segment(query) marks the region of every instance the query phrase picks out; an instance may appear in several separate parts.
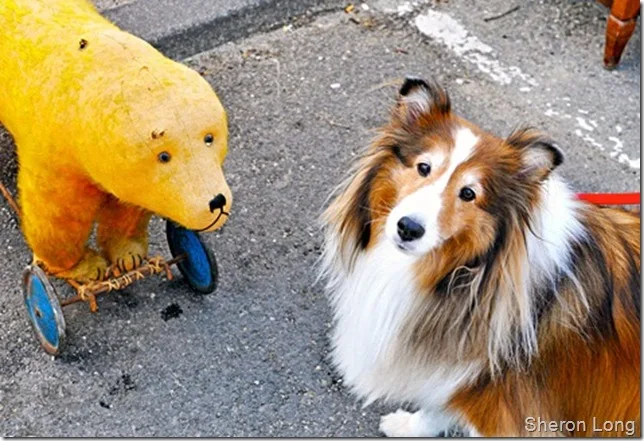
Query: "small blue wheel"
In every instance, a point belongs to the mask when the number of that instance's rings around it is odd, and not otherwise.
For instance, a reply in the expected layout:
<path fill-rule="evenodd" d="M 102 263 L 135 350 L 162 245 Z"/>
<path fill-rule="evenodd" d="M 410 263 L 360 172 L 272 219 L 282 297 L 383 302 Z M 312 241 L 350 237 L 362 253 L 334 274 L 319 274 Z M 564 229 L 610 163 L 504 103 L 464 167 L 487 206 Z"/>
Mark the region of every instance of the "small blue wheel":
<path fill-rule="evenodd" d="M 184 255 L 184 259 L 180 261 L 177 265 L 189 286 L 196 292 L 204 294 L 208 294 L 212 292 L 216 289 L 218 278 L 218 272 L 216 260 L 213 254 L 203 242 L 197 233 L 177 225 L 171 221 L 167 221 L 166 226 L 166 234 L 170 250 L 173 257 Z"/>
<path fill-rule="evenodd" d="M 36 265 L 29 265 L 23 273 L 23 292 L 25 304 L 33 330 L 43 349 L 48 353 L 54 355 L 58 353 L 63 344 L 65 335 L 65 322 L 59 300 L 55 290 L 42 269 Z"/>

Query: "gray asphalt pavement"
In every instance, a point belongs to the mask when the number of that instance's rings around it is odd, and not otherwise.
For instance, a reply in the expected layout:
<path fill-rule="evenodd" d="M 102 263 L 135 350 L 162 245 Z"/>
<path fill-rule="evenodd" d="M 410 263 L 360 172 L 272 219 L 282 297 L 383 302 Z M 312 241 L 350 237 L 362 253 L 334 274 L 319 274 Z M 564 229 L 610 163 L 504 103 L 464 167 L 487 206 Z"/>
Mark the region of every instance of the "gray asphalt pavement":
<path fill-rule="evenodd" d="M 313 284 L 321 242 L 317 220 L 329 192 L 342 179 L 351 161 L 385 121 L 397 89 L 391 84 L 408 73 L 435 77 L 449 89 L 455 110 L 478 124 L 502 135 L 525 122 L 551 133 L 567 155 L 560 172 L 580 191 L 637 190 L 640 183 L 640 46 L 639 25 L 618 69 L 608 73 L 601 65 L 606 9 L 594 2 L 563 0 L 518 3 L 520 8 L 502 18 L 484 21 L 512 7 L 504 0 L 415 3 L 378 0 L 356 8 L 358 13 L 331 12 L 309 20 L 295 21 L 296 25 L 226 44 L 184 61 L 206 75 L 228 110 L 231 129 L 230 151 L 225 170 L 235 196 L 233 215 L 223 231 L 203 236 L 218 258 L 221 277 L 218 290 L 210 296 L 195 295 L 179 280 L 150 279 L 99 300 L 100 312 L 92 315 L 84 304 L 66 307 L 67 348 L 56 360 L 37 348 L 22 303 L 20 275 L 30 256 L 6 204 L 0 206 L 0 435 L 79 436 L 364 436 L 376 436 L 378 417 L 393 405 L 377 404 L 363 409 L 343 386 L 326 358 L 330 313 L 322 288 Z M 16 165 L 10 137 L 0 130 L 0 176 L 13 190 Z M 168 255 L 161 219 L 151 225 L 153 250 Z M 62 295 L 71 291 L 62 284 L 57 284 Z"/>

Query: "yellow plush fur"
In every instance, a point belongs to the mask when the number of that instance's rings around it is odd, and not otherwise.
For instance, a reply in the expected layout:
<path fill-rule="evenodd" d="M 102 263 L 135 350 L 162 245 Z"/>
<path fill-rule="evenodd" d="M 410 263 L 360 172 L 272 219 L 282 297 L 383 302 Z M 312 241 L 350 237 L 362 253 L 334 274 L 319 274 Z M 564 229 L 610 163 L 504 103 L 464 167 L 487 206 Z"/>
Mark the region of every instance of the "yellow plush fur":
<path fill-rule="evenodd" d="M 227 151 L 227 121 L 225 111 L 211 87 L 198 73 L 165 57 L 143 40 L 121 30 L 106 20 L 86 0 L 0 0 L 0 121 L 15 138 L 19 163 L 18 185 L 24 235 L 37 260 L 57 276 L 79 280 L 103 279 L 110 264 L 126 271 L 137 266 L 148 253 L 147 225 L 152 213 L 168 218 L 191 229 L 205 231 L 217 229 L 226 221 L 232 199 L 221 168 Z M 99 252 L 88 247 L 88 239 L 95 224 Z"/>

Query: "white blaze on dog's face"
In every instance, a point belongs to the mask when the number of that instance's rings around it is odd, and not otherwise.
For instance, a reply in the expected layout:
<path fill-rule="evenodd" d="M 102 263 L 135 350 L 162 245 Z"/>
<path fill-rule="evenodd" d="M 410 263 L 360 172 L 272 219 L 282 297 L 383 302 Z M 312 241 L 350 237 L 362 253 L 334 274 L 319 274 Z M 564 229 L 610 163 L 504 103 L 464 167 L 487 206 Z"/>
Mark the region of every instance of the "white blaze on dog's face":
<path fill-rule="evenodd" d="M 414 163 L 414 168 L 420 179 L 426 181 L 408 195 L 403 191 L 399 200 L 387 218 L 385 229 L 386 237 L 390 240 L 401 250 L 417 255 L 422 255 L 437 247 L 453 233 L 453 223 L 440 214 L 447 211 L 454 212 L 454 204 L 469 204 L 476 198 L 476 194 L 482 192 L 475 171 L 465 173 L 455 173 L 459 168 L 464 166 L 475 150 L 479 139 L 468 127 L 455 128 L 451 139 L 447 139 L 427 152 L 418 155 Z"/>

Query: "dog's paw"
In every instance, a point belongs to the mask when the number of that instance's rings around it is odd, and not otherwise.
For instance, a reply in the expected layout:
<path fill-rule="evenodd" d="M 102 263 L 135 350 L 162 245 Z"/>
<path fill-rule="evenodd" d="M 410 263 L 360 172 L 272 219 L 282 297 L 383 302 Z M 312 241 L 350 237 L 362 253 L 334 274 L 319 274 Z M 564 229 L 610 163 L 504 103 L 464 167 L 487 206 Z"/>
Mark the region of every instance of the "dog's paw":
<path fill-rule="evenodd" d="M 400 409 L 395 412 L 382 417 L 380 423 L 380 431 L 389 437 L 436 437 L 442 434 L 444 436 L 455 421 L 452 417 L 441 410 L 422 410 L 412 413 Z"/>
<path fill-rule="evenodd" d="M 397 411 L 381 417 L 379 429 L 388 437 L 410 437 L 421 436 L 415 432 L 417 432 L 416 423 L 413 412 L 412 413 L 399 409 Z"/>

